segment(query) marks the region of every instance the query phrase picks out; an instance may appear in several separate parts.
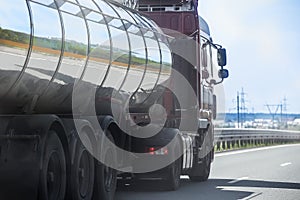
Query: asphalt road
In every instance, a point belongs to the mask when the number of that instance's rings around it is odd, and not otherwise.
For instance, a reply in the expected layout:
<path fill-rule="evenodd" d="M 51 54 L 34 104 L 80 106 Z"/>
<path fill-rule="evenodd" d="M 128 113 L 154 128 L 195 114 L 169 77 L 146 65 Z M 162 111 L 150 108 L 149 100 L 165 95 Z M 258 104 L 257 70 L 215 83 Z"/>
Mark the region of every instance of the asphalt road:
<path fill-rule="evenodd" d="M 129 186 L 125 188 L 119 189 L 116 195 L 116 200 L 183 200 L 216 199 L 226 200 L 241 199 L 256 199 L 254 200 L 269 199 L 300 200 L 300 145 L 286 145 L 282 146 L 268 147 L 263 148 L 237 151 L 217 154 L 214 162 L 209 180 L 207 182 L 197 183 L 192 182 L 186 177 L 182 177 L 181 187 L 178 191 L 172 192 L 167 192 L 162 190 L 157 181 L 148 181 L 137 186 Z"/>

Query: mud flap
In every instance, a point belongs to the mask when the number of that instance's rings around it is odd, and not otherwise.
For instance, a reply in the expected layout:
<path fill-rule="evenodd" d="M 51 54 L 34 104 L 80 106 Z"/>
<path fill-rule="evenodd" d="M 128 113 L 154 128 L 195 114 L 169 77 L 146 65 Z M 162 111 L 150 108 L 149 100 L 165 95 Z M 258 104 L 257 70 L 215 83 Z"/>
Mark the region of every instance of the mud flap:
<path fill-rule="evenodd" d="M 40 163 L 41 153 L 39 150 L 40 136 L 36 135 L 0 135 L 0 199 L 8 199 L 12 200 L 17 199 L 24 199 L 24 200 L 37 198 L 37 190 L 38 180 L 40 169 Z"/>

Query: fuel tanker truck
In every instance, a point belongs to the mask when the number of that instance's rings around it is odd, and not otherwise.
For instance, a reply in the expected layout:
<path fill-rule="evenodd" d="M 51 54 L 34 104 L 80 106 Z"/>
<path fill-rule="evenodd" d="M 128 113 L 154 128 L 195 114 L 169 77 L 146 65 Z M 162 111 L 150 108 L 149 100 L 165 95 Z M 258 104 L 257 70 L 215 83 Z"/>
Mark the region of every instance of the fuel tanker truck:
<path fill-rule="evenodd" d="M 180 175 L 188 175 L 192 181 L 207 181 L 210 171 L 210 165 L 214 156 L 214 128 L 213 121 L 217 114 L 216 106 L 217 102 L 213 87 L 228 77 L 228 71 L 223 68 L 226 64 L 226 52 L 224 48 L 213 43 L 207 23 L 198 15 L 197 0 L 171 0 L 165 1 L 151 0 L 142 0 L 138 2 L 121 2 L 128 6 L 104 0 L 1 0 L 0 5 L 0 176 L 0 199 L 56 199 L 114 199 L 117 182 L 121 184 L 128 180 L 152 179 L 168 190 L 176 190 L 180 184 Z"/>

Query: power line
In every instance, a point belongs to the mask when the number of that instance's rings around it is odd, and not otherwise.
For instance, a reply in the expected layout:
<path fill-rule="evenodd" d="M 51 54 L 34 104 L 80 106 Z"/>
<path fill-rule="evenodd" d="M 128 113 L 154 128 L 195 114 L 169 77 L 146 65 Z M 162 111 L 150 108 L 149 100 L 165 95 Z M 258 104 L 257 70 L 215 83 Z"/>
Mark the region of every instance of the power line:
<path fill-rule="evenodd" d="M 241 108 L 240 106 L 241 114 L 241 127 L 243 127 L 243 125 L 246 120 L 246 111 L 248 111 L 248 108 L 246 106 L 246 92 L 245 94 L 243 87 L 240 94 L 240 100 Z"/>
<path fill-rule="evenodd" d="M 264 105 L 266 106 L 268 110 L 270 115 L 272 116 L 272 121 L 273 127 L 274 129 L 274 124 L 275 118 L 279 110 L 280 114 L 280 120 L 279 118 L 280 123 L 280 126 L 284 124 L 286 127 L 287 123 L 287 99 L 288 98 L 284 97 L 283 101 L 280 102 L 280 104 L 268 104 Z M 285 120 L 283 120 L 283 113 L 285 113 Z"/>
<path fill-rule="evenodd" d="M 238 128 L 243 127 L 244 123 L 246 120 L 246 111 L 248 111 L 248 108 L 246 106 L 246 102 L 249 102 L 246 99 L 246 93 L 245 93 L 243 88 L 242 87 L 241 92 L 237 91 L 237 94 L 236 99 L 233 100 L 236 104 L 234 108 L 232 109 L 236 110 L 237 116 L 237 122 Z"/>

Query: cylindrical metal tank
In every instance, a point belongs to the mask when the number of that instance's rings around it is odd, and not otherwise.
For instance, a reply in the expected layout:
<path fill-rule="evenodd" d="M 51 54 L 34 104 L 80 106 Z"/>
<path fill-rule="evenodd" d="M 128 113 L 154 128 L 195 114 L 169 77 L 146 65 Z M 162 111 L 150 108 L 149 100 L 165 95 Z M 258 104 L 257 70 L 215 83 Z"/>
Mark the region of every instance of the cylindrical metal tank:
<path fill-rule="evenodd" d="M 0 1 L 0 114 L 35 113 L 51 113 L 72 114 L 72 93 L 77 84 L 84 82 L 85 90 L 97 88 L 96 100 L 117 98 L 127 100 L 130 95 L 139 93 L 139 91 L 151 91 L 159 84 L 167 80 L 171 74 L 172 59 L 167 37 L 162 32 L 152 21 L 139 13 L 117 4 L 101 0 L 9 0 L 11 1 Z M 148 98 L 151 92 L 141 92 L 143 98 L 132 101 L 141 104 Z"/>

